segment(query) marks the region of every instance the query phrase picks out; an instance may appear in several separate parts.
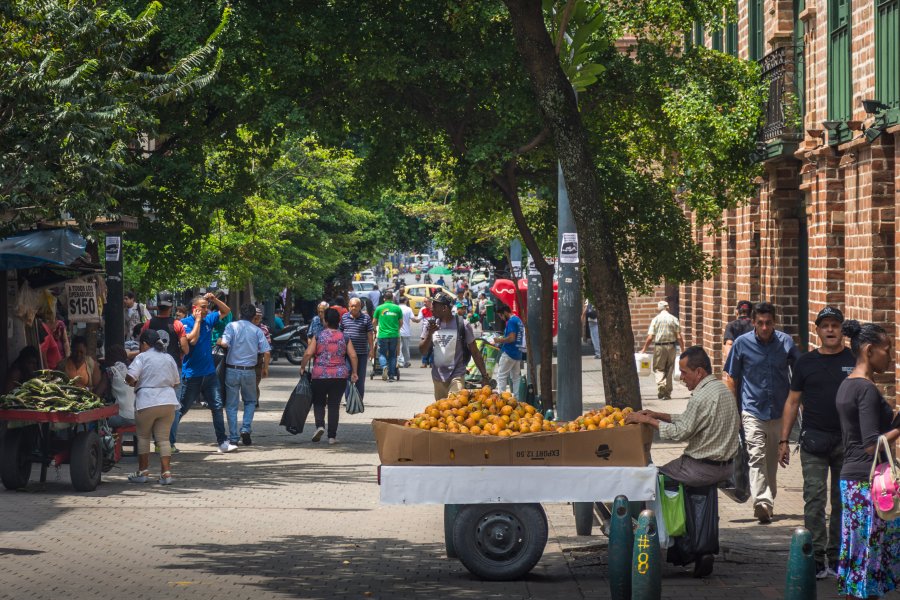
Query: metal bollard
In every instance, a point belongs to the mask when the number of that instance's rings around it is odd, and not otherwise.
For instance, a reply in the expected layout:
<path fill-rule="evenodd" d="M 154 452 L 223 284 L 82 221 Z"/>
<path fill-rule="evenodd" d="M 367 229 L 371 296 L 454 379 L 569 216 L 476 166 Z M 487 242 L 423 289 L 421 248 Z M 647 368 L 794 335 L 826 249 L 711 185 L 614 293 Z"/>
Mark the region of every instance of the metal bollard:
<path fill-rule="evenodd" d="M 632 573 L 632 600 L 659 600 L 661 596 L 661 553 L 659 543 L 656 517 L 652 510 L 643 510 L 639 516 L 637 528 L 634 535 L 634 543 Z"/>
<path fill-rule="evenodd" d="M 629 503 L 627 497 L 619 494 L 614 500 L 609 531 L 608 562 L 609 581 L 612 600 L 631 600 L 632 557 L 634 534 L 632 520 L 629 510 Z"/>
<path fill-rule="evenodd" d="M 785 590 L 784 600 L 815 600 L 817 592 L 815 565 L 811 534 L 806 528 L 798 527 L 792 535 Z"/>

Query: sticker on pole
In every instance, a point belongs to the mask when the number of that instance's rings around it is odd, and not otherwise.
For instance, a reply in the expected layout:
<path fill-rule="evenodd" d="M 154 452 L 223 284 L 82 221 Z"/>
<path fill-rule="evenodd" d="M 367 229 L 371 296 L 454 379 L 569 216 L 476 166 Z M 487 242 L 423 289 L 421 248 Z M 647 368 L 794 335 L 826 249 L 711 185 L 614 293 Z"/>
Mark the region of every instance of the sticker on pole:
<path fill-rule="evenodd" d="M 121 236 L 107 236 L 105 243 L 105 258 L 107 262 L 117 262 L 121 260 Z"/>
<path fill-rule="evenodd" d="M 70 322 L 96 323 L 100 323 L 100 314 L 96 294 L 96 288 L 94 283 L 67 283 L 65 287 L 68 299 L 68 312 Z"/>
<path fill-rule="evenodd" d="M 579 264 L 578 233 L 563 233 L 562 238 L 559 255 L 559 262 L 567 264 Z"/>

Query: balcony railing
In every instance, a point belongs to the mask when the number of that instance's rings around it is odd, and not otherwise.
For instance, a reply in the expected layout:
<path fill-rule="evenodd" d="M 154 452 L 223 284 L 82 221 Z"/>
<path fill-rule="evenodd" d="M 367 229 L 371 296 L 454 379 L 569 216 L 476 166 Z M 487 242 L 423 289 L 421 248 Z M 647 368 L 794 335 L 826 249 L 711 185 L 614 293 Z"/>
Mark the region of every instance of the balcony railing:
<path fill-rule="evenodd" d="M 781 47 L 766 55 L 759 61 L 762 71 L 762 77 L 764 81 L 768 82 L 769 92 L 765 108 L 765 121 L 759 133 L 759 141 L 767 143 L 780 138 L 785 141 L 796 141 L 801 139 L 799 128 L 799 106 L 794 84 L 793 59 L 792 51 L 789 56 L 789 48 Z"/>

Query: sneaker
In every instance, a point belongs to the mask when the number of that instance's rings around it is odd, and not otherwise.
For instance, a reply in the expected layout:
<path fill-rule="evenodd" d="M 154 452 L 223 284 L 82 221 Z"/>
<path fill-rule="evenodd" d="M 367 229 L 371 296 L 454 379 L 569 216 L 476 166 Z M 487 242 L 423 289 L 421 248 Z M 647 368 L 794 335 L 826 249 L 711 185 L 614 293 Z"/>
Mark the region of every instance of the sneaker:
<path fill-rule="evenodd" d="M 387 380 L 390 382 L 396 382 L 397 380 L 397 378 L 391 377 Z"/>
<path fill-rule="evenodd" d="M 222 443 L 222 444 L 218 446 L 218 453 L 229 453 L 234 451 L 238 449 L 238 447 L 230 442 L 228 441 Z"/>
<path fill-rule="evenodd" d="M 383 381 L 388 381 L 388 373 L 387 369 L 383 369 L 382 372 L 382 377 Z"/>
<path fill-rule="evenodd" d="M 829 568 L 824 562 L 816 561 L 815 565 L 816 573 L 816 580 L 822 580 L 827 578 L 829 574 Z"/>
<path fill-rule="evenodd" d="M 328 438 L 328 441 L 329 445 L 333 445 L 337 443 L 337 442 L 336 438 L 331 437 L 333 438 Z"/>
<path fill-rule="evenodd" d="M 767 524 L 771 522 L 772 514 L 772 509 L 764 504 L 757 504 L 754 508 L 754 516 L 760 524 Z"/>
<path fill-rule="evenodd" d="M 166 471 L 160 475 L 158 480 L 159 484 L 164 485 L 171 485 L 174 480 L 172 477 L 170 472 Z"/>
<path fill-rule="evenodd" d="M 241 437 L 241 441 L 243 445 L 248 446 L 252 445 L 252 441 L 251 437 L 250 432 L 241 432 L 240 437 Z"/>
<path fill-rule="evenodd" d="M 325 432 L 325 430 L 323 427 L 319 427 L 316 431 L 311 440 L 313 442 L 317 442 L 321 439 Z"/>
<path fill-rule="evenodd" d="M 145 483 L 149 481 L 149 470 L 142 471 L 137 471 L 128 475 L 129 482 L 134 483 Z"/>

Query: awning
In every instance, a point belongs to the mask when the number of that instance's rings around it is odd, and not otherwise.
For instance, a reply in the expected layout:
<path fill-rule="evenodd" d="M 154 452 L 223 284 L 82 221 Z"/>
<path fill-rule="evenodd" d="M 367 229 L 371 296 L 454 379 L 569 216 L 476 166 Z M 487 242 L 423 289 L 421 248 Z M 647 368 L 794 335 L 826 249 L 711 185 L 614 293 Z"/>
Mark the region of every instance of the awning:
<path fill-rule="evenodd" d="M 24 269 L 47 265 L 67 266 L 71 264 L 84 255 L 87 241 L 80 235 L 69 229 L 52 229 L 32 231 L 19 234 L 0 240 L 0 271 Z"/>

